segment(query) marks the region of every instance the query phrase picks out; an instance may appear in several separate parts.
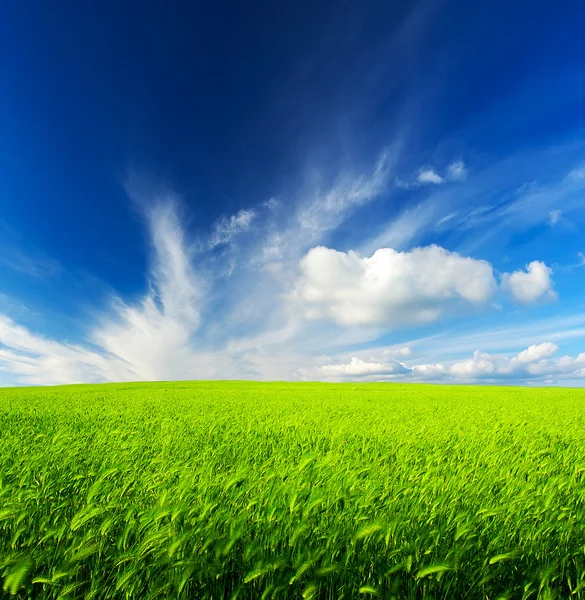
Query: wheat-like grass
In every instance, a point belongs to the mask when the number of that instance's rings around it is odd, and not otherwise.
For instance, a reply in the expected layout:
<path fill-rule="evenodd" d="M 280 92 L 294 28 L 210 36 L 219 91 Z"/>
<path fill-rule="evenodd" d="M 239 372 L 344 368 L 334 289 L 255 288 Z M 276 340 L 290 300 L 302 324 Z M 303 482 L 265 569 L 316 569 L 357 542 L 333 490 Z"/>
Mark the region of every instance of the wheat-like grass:
<path fill-rule="evenodd" d="M 360 385 L 220 383 L 216 382 L 83 386 L 37 389 L 8 389 L 0 391 L 0 566 L 4 595 L 34 599 L 131 598 L 271 599 L 414 598 L 585 598 L 585 393 L 578 390 L 364 384 Z"/>

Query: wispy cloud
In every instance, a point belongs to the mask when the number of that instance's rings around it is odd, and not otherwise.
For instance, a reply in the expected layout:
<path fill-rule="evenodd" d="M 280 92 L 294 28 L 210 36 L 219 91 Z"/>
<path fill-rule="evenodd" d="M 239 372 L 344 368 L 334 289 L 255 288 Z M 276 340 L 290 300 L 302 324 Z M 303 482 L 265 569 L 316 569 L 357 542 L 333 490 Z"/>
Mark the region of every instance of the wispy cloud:
<path fill-rule="evenodd" d="M 452 163 L 447 167 L 447 179 L 454 181 L 460 181 L 466 179 L 467 175 L 467 171 L 466 167 L 464 163 L 460 158 Z"/>
<path fill-rule="evenodd" d="M 392 169 L 395 149 L 388 149 L 381 153 L 372 174 L 356 176 L 349 174 L 344 174 L 332 188 L 324 193 L 318 193 L 307 202 L 301 203 L 297 216 L 298 223 L 302 229 L 312 231 L 331 230 L 338 226 L 351 210 L 375 199 L 387 189 Z"/>
<path fill-rule="evenodd" d="M 230 243 L 238 234 L 250 231 L 252 226 L 253 221 L 257 216 L 255 211 L 248 209 L 239 211 L 235 214 L 228 218 L 224 217 L 217 222 L 214 228 L 209 245 L 210 249 L 218 246 Z"/>
<path fill-rule="evenodd" d="M 4 347 L 0 354 L 0 363 L 4 369 L 21 376 L 25 383 L 67 383 L 81 381 L 156 380 L 209 376 L 220 371 L 220 362 L 210 353 L 197 352 L 192 339 L 200 324 L 200 309 L 204 285 L 189 262 L 189 253 L 173 201 L 165 200 L 153 204 L 146 213 L 153 246 L 153 252 L 148 291 L 142 299 L 133 305 L 116 298 L 112 299 L 112 314 L 101 318 L 88 336 L 96 350 L 90 351 L 80 346 L 51 341 L 33 333 L 4 316 L 0 319 L 0 343 Z"/>
<path fill-rule="evenodd" d="M 561 219 L 562 215 L 562 211 L 558 209 L 554 209 L 549 212 L 549 225 L 552 227 L 559 223 Z"/>
<path fill-rule="evenodd" d="M 465 164 L 462 159 L 457 159 L 448 165 L 445 171 L 445 175 L 440 175 L 435 168 L 426 166 L 420 169 L 417 176 L 417 182 L 422 185 L 427 184 L 433 184 L 438 185 L 443 184 L 449 181 L 462 181 L 466 179 L 467 175 L 467 170 Z"/>
<path fill-rule="evenodd" d="M 49 257 L 29 243 L 26 242 L 19 233 L 4 223 L 0 222 L 0 266 L 6 267 L 10 269 L 32 277 L 39 278 L 54 277 L 60 273 L 61 269 L 59 262 Z"/>
<path fill-rule="evenodd" d="M 417 178 L 417 181 L 422 184 L 441 184 L 445 182 L 444 178 L 437 173 L 434 169 L 430 168 L 424 168 L 419 171 Z"/>

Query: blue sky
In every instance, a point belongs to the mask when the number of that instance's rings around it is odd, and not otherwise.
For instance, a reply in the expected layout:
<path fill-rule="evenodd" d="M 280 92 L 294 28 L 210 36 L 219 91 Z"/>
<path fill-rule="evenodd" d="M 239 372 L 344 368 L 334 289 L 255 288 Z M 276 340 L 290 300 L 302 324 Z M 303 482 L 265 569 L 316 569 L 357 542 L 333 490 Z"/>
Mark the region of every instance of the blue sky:
<path fill-rule="evenodd" d="M 220 3 L 75 3 L 7 2 L 0 11 L 0 385 L 211 378 L 280 380 L 493 382 L 538 385 L 581 385 L 585 380 L 585 58 L 585 6 L 579 3 L 426 0 L 388 3 L 372 2 Z"/>

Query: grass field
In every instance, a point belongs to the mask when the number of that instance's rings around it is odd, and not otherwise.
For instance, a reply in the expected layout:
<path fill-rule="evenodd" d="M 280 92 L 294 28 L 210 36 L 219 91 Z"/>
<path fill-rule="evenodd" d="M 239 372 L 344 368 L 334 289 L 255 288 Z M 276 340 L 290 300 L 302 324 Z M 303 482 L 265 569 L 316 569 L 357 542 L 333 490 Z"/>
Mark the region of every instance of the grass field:
<path fill-rule="evenodd" d="M 112 385 L 0 390 L 0 565 L 4 594 L 25 598 L 237 598 L 244 599 L 291 598 L 585 598 L 585 390 L 379 384 L 268 384 L 233 382 L 200 382 Z"/>

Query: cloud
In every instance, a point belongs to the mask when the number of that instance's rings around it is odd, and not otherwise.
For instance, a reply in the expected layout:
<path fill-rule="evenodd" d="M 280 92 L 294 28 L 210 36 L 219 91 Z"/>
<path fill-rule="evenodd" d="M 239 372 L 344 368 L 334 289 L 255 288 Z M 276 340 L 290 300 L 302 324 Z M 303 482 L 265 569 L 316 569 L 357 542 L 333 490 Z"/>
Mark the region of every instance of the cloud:
<path fill-rule="evenodd" d="M 368 375 L 384 375 L 408 373 L 408 370 L 402 364 L 395 360 L 391 360 L 385 363 L 370 362 L 366 362 L 357 357 L 352 357 L 349 363 L 343 364 L 328 364 L 309 370 L 301 370 L 301 374 L 306 377 L 319 379 L 328 378 L 345 378 L 360 377 Z"/>
<path fill-rule="evenodd" d="M 387 349 L 382 351 L 382 355 L 386 357 L 402 357 L 404 358 L 412 356 L 412 350 L 408 347 L 404 347 L 400 348 Z"/>
<path fill-rule="evenodd" d="M 447 179 L 454 181 L 458 181 L 466 179 L 467 175 L 467 170 L 465 165 L 463 161 L 459 159 L 451 163 L 447 168 Z"/>
<path fill-rule="evenodd" d="M 398 250 L 404 249 L 417 240 L 426 229 L 437 226 L 436 207 L 424 203 L 414 208 L 410 208 L 398 215 L 377 235 L 360 246 L 360 254 L 373 254 L 378 248 L 388 247 Z"/>
<path fill-rule="evenodd" d="M 105 357 L 97 352 L 92 352 L 76 345 L 62 344 L 33 334 L 4 315 L 0 315 L 0 347 L 0 369 L 17 374 L 24 383 L 48 385 L 66 383 L 85 382 L 118 381 L 138 379 L 128 366 L 115 358 Z"/>
<path fill-rule="evenodd" d="M 440 363 L 435 364 L 427 364 L 415 365 L 412 369 L 411 373 L 417 378 L 432 379 L 439 379 L 443 377 L 447 372 L 446 367 Z"/>
<path fill-rule="evenodd" d="M 537 261 L 533 261 L 527 265 L 526 271 L 519 270 L 509 274 L 505 272 L 502 276 L 502 288 L 510 293 L 517 302 L 523 304 L 530 304 L 542 299 L 553 300 L 557 299 L 557 295 L 553 289 L 553 282 L 551 278 L 552 270 L 543 262 Z"/>
<path fill-rule="evenodd" d="M 556 209 L 549 212 L 549 224 L 551 227 L 556 225 L 561 219 L 562 215 L 562 211 L 558 209 Z"/>
<path fill-rule="evenodd" d="M 209 245 L 212 248 L 230 243 L 235 236 L 241 233 L 250 231 L 252 223 L 256 216 L 255 210 L 239 210 L 235 215 L 228 218 L 224 217 L 217 222 L 213 231 Z"/>
<path fill-rule="evenodd" d="M 498 382 L 502 383 L 507 380 L 516 382 L 539 381 L 553 383 L 562 380 L 578 379 L 585 378 L 585 352 L 575 357 L 565 356 L 554 358 L 559 348 L 556 344 L 549 342 L 532 345 L 515 355 L 500 355 L 477 351 L 469 358 L 448 363 L 424 363 L 408 366 L 394 358 L 383 358 L 383 354 L 366 358 L 354 356 L 349 360 L 326 364 L 310 368 L 302 368 L 298 371 L 302 379 L 327 380 L 332 381 L 355 380 L 375 381 L 386 379 L 412 381 Z"/>
<path fill-rule="evenodd" d="M 97 350 L 90 351 L 80 346 L 48 340 L 15 323 L 4 315 L 0 315 L 0 368 L 21 375 L 22 382 L 36 384 L 141 380 L 160 380 L 217 376 L 224 368 L 227 357 L 197 350 L 192 338 L 201 324 L 200 309 L 205 287 L 204 282 L 195 272 L 189 260 L 190 253 L 185 241 L 175 203 L 172 199 L 167 198 L 152 205 L 147 211 L 147 219 L 153 246 L 148 291 L 141 300 L 133 304 L 127 304 L 115 297 L 112 301 L 113 314 L 101 318 L 89 335 L 89 340 Z"/>
<path fill-rule="evenodd" d="M 576 357 L 564 356 L 557 359 L 552 358 L 559 348 L 554 343 L 546 342 L 536 345 L 532 345 L 525 350 L 511 357 L 490 354 L 476 351 L 471 358 L 454 363 L 447 367 L 443 364 L 433 365 L 422 365 L 413 369 L 412 373 L 418 378 L 446 378 L 479 381 L 484 380 L 500 380 L 504 379 L 521 380 L 542 380 L 551 378 L 570 379 L 585 378 L 585 353 L 580 354 Z"/>
<path fill-rule="evenodd" d="M 424 168 L 419 171 L 419 173 L 417 177 L 417 181 L 421 184 L 441 184 L 445 182 L 444 178 L 437 173 L 434 169 L 430 168 Z"/>
<path fill-rule="evenodd" d="M 541 360 L 546 358 L 550 358 L 558 350 L 558 346 L 555 344 L 550 342 L 547 342 L 536 345 L 531 345 L 525 350 L 519 353 L 516 358 L 519 363 L 529 363 Z"/>
<path fill-rule="evenodd" d="M 374 199 L 387 189 L 388 182 L 393 164 L 394 151 L 387 150 L 381 153 L 372 173 L 367 175 L 355 176 L 347 174 L 339 178 L 336 184 L 324 194 L 317 193 L 310 201 L 301 204 L 296 217 L 299 225 L 303 230 L 320 231 L 330 230 L 338 226 L 345 217 L 349 211 Z"/>
<path fill-rule="evenodd" d="M 397 252 L 390 248 L 379 249 L 370 258 L 363 258 L 355 252 L 344 253 L 324 247 L 312 248 L 300 262 L 301 275 L 294 296 L 307 320 L 327 319 L 343 325 L 374 325 L 397 326 L 425 323 L 435 320 L 449 308 L 458 305 L 482 305 L 490 299 L 496 288 L 496 284 L 491 265 L 484 261 L 461 256 L 433 245 L 408 252 Z"/>
<path fill-rule="evenodd" d="M 416 180 L 419 185 L 430 184 L 440 185 L 449 181 L 462 181 L 466 179 L 467 175 L 467 170 L 465 164 L 461 159 L 457 159 L 447 166 L 446 172 L 444 176 L 440 175 L 433 167 L 424 167 L 420 169 Z M 399 186 L 407 188 L 411 186 L 406 182 L 399 181 Z"/>
<path fill-rule="evenodd" d="M 282 274 L 282 270 L 294 263 L 311 247 L 317 244 L 358 209 L 375 200 L 388 191 L 398 143 L 396 143 L 380 153 L 373 169 L 369 172 L 360 173 L 344 172 L 335 178 L 333 184 L 323 189 L 320 184 L 313 181 L 299 193 L 299 197 L 291 201 L 295 208 L 290 212 L 278 211 L 281 221 L 268 221 L 258 239 L 258 244 L 254 246 L 250 262 L 256 267 L 271 269 L 273 273 Z"/>
<path fill-rule="evenodd" d="M 5 267 L 32 277 L 39 278 L 48 278 L 60 275 L 62 270 L 59 262 L 44 255 L 45 254 L 25 240 L 17 231 L 0 221 L 0 267 Z"/>
<path fill-rule="evenodd" d="M 570 171 L 567 175 L 566 179 L 569 180 L 576 181 L 580 181 L 578 182 L 585 180 L 585 166 L 581 166 Z"/>

